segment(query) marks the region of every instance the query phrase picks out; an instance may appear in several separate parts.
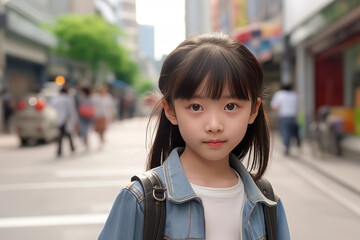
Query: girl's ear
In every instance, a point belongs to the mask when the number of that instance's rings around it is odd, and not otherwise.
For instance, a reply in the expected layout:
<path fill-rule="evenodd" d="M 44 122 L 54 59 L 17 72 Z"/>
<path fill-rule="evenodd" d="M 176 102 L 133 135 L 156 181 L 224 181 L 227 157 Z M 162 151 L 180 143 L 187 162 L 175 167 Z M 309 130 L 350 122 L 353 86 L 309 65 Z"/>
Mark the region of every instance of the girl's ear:
<path fill-rule="evenodd" d="M 253 109 L 249 118 L 248 124 L 252 124 L 255 120 L 258 114 L 258 111 L 261 104 L 262 103 L 260 98 L 257 98 L 257 100 L 255 108 Z"/>
<path fill-rule="evenodd" d="M 167 101 L 163 101 L 163 108 L 165 112 L 165 114 L 167 118 L 173 125 L 177 125 L 178 124 L 176 115 L 175 110 Z"/>

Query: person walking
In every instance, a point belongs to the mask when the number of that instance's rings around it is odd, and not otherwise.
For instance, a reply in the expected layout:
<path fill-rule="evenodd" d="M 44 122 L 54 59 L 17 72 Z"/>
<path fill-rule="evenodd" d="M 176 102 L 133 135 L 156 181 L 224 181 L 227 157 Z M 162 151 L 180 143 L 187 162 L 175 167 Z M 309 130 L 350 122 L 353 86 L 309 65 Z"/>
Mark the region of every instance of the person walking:
<path fill-rule="evenodd" d="M 129 89 L 125 91 L 125 93 L 123 98 L 121 102 L 122 106 L 121 117 L 121 119 L 133 118 L 134 116 L 136 100 L 135 94 L 133 90 Z"/>
<path fill-rule="evenodd" d="M 93 122 L 93 119 L 95 115 L 95 111 L 93 103 L 91 96 L 91 91 L 89 87 L 84 86 L 80 88 L 80 93 L 78 97 L 78 102 L 79 126 L 79 135 L 83 142 L 87 150 L 89 148 L 88 135 L 89 130 Z"/>
<path fill-rule="evenodd" d="M 95 109 L 95 121 L 94 119 L 95 131 L 98 133 L 101 145 L 102 147 L 103 143 L 104 145 L 105 139 L 104 135 L 108 125 L 113 121 L 115 116 L 116 116 L 116 110 L 114 101 L 111 95 L 108 91 L 108 87 L 104 84 L 103 84 L 99 86 L 98 92 L 94 94 L 92 99 Z"/>
<path fill-rule="evenodd" d="M 75 129 L 78 123 L 78 117 L 76 111 L 75 104 L 73 100 L 69 95 L 69 87 L 66 85 L 60 89 L 60 94 L 51 101 L 51 105 L 55 108 L 57 115 L 57 122 L 59 129 L 58 143 L 57 156 L 60 157 L 62 156 L 62 142 L 64 137 L 67 137 L 69 141 L 71 151 L 74 153 L 75 149 L 72 137 L 72 133 Z"/>
<path fill-rule="evenodd" d="M 11 94 L 7 89 L 3 89 L 1 96 L 2 100 L 2 107 L 4 123 L 4 129 L 5 133 L 10 133 L 10 119 L 13 114 L 14 114 L 16 107 L 15 101 L 12 99 L 12 95 Z"/>
<path fill-rule="evenodd" d="M 253 181 L 261 178 L 266 170 L 269 162 L 270 138 L 265 109 L 262 103 L 263 72 L 261 66 L 253 54 L 242 44 L 223 34 L 215 33 L 186 40 L 167 56 L 163 64 L 158 85 L 162 95 L 153 112 L 158 119 L 152 146 L 148 156 L 147 175 L 152 175 L 164 182 L 166 208 L 164 229 L 160 234 L 161 239 L 199 239 L 216 240 L 221 239 L 234 240 L 267 239 L 263 208 L 262 204 L 267 204 L 276 208 L 278 240 L 290 240 L 290 234 L 281 198 L 277 202 L 266 198 Z M 121 190 L 114 203 L 107 220 L 99 236 L 99 240 L 127 240 L 154 239 L 142 234 L 150 229 L 144 229 L 144 214 L 152 214 L 144 205 L 144 191 L 139 181 L 134 181 Z M 241 160 L 247 161 L 250 155 L 252 163 L 246 169 Z M 156 194 L 154 187 L 153 191 L 154 199 Z"/>
<path fill-rule="evenodd" d="M 283 84 L 282 89 L 276 92 L 273 97 L 270 104 L 272 109 L 277 113 L 279 121 L 279 125 L 280 131 L 285 149 L 285 155 L 289 155 L 290 143 L 292 137 L 296 137 L 298 145 L 300 147 L 300 139 L 298 131 L 297 119 L 298 109 L 298 97 L 297 93 L 292 90 L 292 86 L 289 84 Z"/>

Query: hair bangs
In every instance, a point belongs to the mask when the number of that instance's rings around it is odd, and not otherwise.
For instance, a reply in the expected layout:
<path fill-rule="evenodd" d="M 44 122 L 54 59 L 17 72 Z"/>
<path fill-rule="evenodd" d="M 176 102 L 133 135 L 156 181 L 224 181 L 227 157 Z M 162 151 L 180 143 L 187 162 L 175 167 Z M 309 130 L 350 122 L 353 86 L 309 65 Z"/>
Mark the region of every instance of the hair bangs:
<path fill-rule="evenodd" d="M 169 91 L 173 92 L 173 99 L 183 98 L 184 99 L 189 99 L 193 97 L 195 92 L 204 81 L 206 81 L 206 83 L 201 91 L 201 97 L 213 99 L 219 99 L 222 95 L 223 89 L 227 86 L 229 89 L 231 96 L 245 100 L 250 100 L 249 92 L 253 96 L 252 92 L 249 91 L 251 88 L 245 68 L 246 68 L 238 59 L 237 53 L 235 51 L 231 52 L 218 46 L 211 44 L 207 44 L 202 46 L 190 53 L 188 58 L 184 60 L 179 69 L 172 74 L 171 78 L 173 82 L 172 87 Z"/>
<path fill-rule="evenodd" d="M 236 60 L 238 59 L 237 52 L 223 51 L 223 57 L 226 62 L 223 72 L 226 73 L 226 85 L 228 86 L 231 96 L 240 99 L 244 100 L 248 100 L 256 94 L 251 91 L 252 87 L 250 83 L 250 79 L 248 77 L 247 73 L 246 66 L 244 66 L 243 62 Z"/>

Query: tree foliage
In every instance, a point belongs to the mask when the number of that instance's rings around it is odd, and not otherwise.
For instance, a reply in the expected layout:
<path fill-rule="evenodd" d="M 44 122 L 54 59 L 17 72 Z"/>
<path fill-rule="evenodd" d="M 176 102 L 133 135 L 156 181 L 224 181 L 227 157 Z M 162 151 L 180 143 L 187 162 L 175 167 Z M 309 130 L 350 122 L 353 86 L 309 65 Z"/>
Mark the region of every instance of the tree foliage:
<path fill-rule="evenodd" d="M 89 63 L 93 70 L 97 70 L 101 62 L 105 63 L 110 70 L 114 71 L 116 76 L 127 83 L 132 84 L 138 72 L 138 66 L 129 58 L 129 51 L 119 44 L 118 39 L 125 36 L 118 26 L 112 25 L 106 22 L 104 19 L 97 15 L 63 15 L 58 18 L 55 25 L 51 29 L 58 38 L 58 45 L 55 50 L 60 55 Z"/>
<path fill-rule="evenodd" d="M 152 81 L 148 79 L 143 78 L 139 78 L 137 82 L 135 84 L 135 88 L 138 93 L 142 94 L 146 94 L 153 91 L 155 86 L 153 81 Z"/>

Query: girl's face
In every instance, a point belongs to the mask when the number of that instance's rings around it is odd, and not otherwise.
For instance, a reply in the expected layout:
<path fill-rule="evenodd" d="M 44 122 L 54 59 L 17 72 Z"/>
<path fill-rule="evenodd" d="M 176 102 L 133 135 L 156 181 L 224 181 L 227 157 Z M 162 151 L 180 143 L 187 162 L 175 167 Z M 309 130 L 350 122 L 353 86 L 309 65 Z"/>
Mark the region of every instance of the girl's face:
<path fill-rule="evenodd" d="M 164 105 L 166 115 L 172 124 L 179 126 L 180 133 L 186 144 L 184 154 L 193 158 L 200 160 L 216 161 L 223 160 L 228 160 L 228 155 L 242 140 L 249 124 L 253 123 L 257 115 L 258 109 L 261 103 L 260 99 L 257 100 L 256 107 L 252 108 L 251 102 L 246 100 L 241 100 L 230 95 L 229 87 L 225 87 L 220 98 L 221 99 L 211 99 L 203 96 L 203 90 L 204 86 L 205 80 L 198 88 L 191 99 L 175 99 L 172 107 L 167 104 Z"/>

